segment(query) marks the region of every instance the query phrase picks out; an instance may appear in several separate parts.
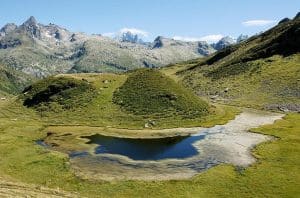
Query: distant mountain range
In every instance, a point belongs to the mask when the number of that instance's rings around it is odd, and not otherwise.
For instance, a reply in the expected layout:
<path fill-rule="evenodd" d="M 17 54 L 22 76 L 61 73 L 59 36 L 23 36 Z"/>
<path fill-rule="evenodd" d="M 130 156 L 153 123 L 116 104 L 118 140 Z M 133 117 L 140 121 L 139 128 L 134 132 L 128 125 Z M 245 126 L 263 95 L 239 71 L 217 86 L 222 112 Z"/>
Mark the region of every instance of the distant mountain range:
<path fill-rule="evenodd" d="M 36 80 L 47 76 L 64 73 L 122 72 L 143 67 L 151 68 L 162 67 L 169 64 L 207 56 L 217 51 L 238 42 L 230 37 L 225 37 L 215 44 L 209 44 L 205 41 L 189 42 L 171 39 L 159 36 L 152 42 L 145 42 L 138 35 L 131 31 L 123 30 L 120 34 L 113 38 L 96 34 L 89 35 L 79 32 L 73 32 L 52 23 L 44 25 L 39 22 L 32 16 L 21 25 L 9 23 L 0 29 L 0 77 L 1 83 L 0 90 L 10 93 L 16 93 L 23 89 L 25 85 Z"/>
<path fill-rule="evenodd" d="M 145 42 L 136 34 L 126 31 L 114 38 L 110 38 L 99 34 L 88 35 L 83 33 L 71 32 L 66 29 L 52 23 L 45 25 L 39 23 L 32 15 L 29 19 L 19 26 L 13 23 L 9 23 L 0 29 L 0 64 L 14 70 L 17 70 L 29 75 L 39 78 L 59 73 L 96 72 L 120 72 L 143 67 L 153 68 L 154 67 L 161 67 L 168 64 L 206 56 L 237 42 L 229 37 L 225 37 L 215 44 L 209 44 L 203 41 L 195 42 L 188 42 L 176 40 L 159 36 L 152 42 Z"/>
<path fill-rule="evenodd" d="M 39 24 L 34 17 L 30 17 L 29 19 L 19 26 L 12 23 L 9 23 L 0 29 L 0 64 L 39 78 L 58 73 L 77 72 L 120 72 L 142 67 L 160 67 L 171 63 L 201 57 L 215 52 L 215 48 L 204 42 L 192 42 L 176 41 L 172 39 L 157 37 L 154 42 L 147 43 L 142 41 L 138 36 L 128 32 L 123 33 L 120 38 L 114 39 L 99 35 L 89 35 L 82 33 L 75 33 L 51 23 L 48 25 Z"/>

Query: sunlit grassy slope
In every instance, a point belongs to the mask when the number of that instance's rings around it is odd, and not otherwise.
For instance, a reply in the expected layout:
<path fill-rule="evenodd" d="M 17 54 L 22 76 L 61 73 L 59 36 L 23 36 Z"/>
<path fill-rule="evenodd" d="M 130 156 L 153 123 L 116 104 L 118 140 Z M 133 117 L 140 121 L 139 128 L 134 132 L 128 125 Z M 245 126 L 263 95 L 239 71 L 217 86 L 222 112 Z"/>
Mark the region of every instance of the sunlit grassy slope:
<path fill-rule="evenodd" d="M 163 72 L 175 78 L 179 81 L 182 81 L 185 86 L 193 89 L 196 94 L 200 96 L 210 98 L 216 101 L 224 103 L 258 108 L 278 110 L 278 107 L 288 107 L 294 110 L 296 105 L 300 106 L 300 34 L 299 30 L 300 26 L 300 19 L 299 17 L 292 20 L 278 24 L 278 25 L 263 33 L 252 37 L 247 40 L 235 45 L 226 48 L 206 58 L 193 60 L 186 62 L 175 64 L 162 69 Z"/>
<path fill-rule="evenodd" d="M 173 116 L 180 116 L 184 118 L 194 118 L 204 116 L 209 113 L 209 105 L 190 91 L 185 88 L 157 70 L 145 69 L 141 69 L 131 73 L 125 83 L 116 91 L 115 91 L 113 100 L 127 111 L 137 115 L 151 115 L 155 114 L 158 118 Z"/>
<path fill-rule="evenodd" d="M 214 78 L 206 74 L 214 71 L 216 67 L 204 66 L 198 68 L 191 71 L 188 70 L 180 74 L 185 85 L 193 89 L 198 95 L 215 98 L 221 102 L 242 106 L 268 109 L 273 105 L 298 104 L 300 103 L 300 54 L 296 54 L 288 57 L 274 56 L 268 58 L 252 61 L 245 63 L 251 68 L 238 74 L 220 78 Z M 181 66 L 186 67 L 186 64 Z"/>

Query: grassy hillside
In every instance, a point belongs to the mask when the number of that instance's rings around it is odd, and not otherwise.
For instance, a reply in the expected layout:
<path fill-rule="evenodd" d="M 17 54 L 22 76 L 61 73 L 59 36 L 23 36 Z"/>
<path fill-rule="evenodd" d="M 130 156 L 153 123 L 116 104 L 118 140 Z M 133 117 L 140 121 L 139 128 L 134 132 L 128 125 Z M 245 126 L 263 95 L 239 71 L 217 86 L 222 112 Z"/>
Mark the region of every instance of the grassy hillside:
<path fill-rule="evenodd" d="M 253 36 L 247 40 L 240 43 L 236 45 L 230 46 L 205 59 L 202 60 L 193 66 L 189 68 L 191 70 L 198 67 L 205 65 L 218 65 L 218 68 L 207 74 L 208 76 L 216 78 L 226 77 L 231 75 L 235 75 L 241 73 L 250 69 L 247 64 L 243 64 L 248 62 L 273 56 L 274 55 L 281 55 L 285 57 L 292 55 L 300 51 L 300 33 L 299 29 L 300 25 L 300 18 L 296 18 L 293 20 L 287 21 L 279 24 L 267 31 L 261 34 Z"/>
<path fill-rule="evenodd" d="M 196 94 L 200 96 L 210 98 L 211 100 L 234 105 L 276 110 L 281 109 L 288 109 L 296 111 L 300 111 L 300 42 L 299 37 L 300 19 L 296 18 L 293 20 L 281 23 L 273 28 L 259 35 L 254 36 L 239 44 L 224 49 L 207 58 L 194 60 L 173 65 L 161 70 L 163 72 L 181 80 L 185 86 L 193 89 Z"/>
<path fill-rule="evenodd" d="M 207 103 L 199 99 L 194 95 L 180 86 L 176 87 L 174 82 L 160 73 L 154 72 L 156 75 L 170 83 L 168 85 L 173 83 L 173 88 L 165 87 L 163 89 L 159 83 L 151 93 L 156 94 L 152 102 L 162 108 L 155 107 L 143 102 L 141 98 L 148 100 L 149 95 L 142 95 L 127 104 L 137 105 L 140 114 L 130 110 L 137 106 L 128 106 L 130 111 L 126 110 L 124 106 L 117 104 L 115 100 L 120 101 L 116 98 L 124 97 L 123 92 L 115 92 L 119 89 L 126 88 L 127 75 L 107 74 L 66 74 L 41 80 L 26 89 L 17 102 L 12 104 L 12 106 L 25 105 L 28 110 L 32 109 L 40 119 L 52 125 L 61 125 L 108 126 L 118 128 L 127 128 L 142 129 L 147 125 L 153 128 L 167 128 L 182 127 L 205 126 L 210 126 L 217 123 L 223 123 L 232 118 L 238 112 L 230 107 L 211 106 L 208 113 L 207 108 Z M 123 101 L 132 99 L 132 94 L 127 94 Z M 114 93 L 120 93 L 118 97 L 114 97 Z M 146 84 L 152 84 L 153 82 L 149 80 Z M 193 105 L 194 110 L 188 106 Z M 129 93 L 135 93 L 131 89 Z M 149 111 L 143 111 L 149 107 Z M 164 111 L 166 115 L 161 115 Z M 152 72 L 153 71 L 143 70 L 144 71 Z"/>
<path fill-rule="evenodd" d="M 300 79 L 299 81 L 300 73 L 300 54 L 289 56 L 290 57 L 274 56 L 269 58 L 252 61 L 246 63 L 251 69 L 242 73 L 222 78 L 214 78 L 206 75 L 214 70 L 214 68 L 207 66 L 203 66 L 192 71 L 187 71 L 181 74 L 185 85 L 192 88 L 199 95 L 209 97 L 216 101 L 242 106 L 246 106 L 258 108 L 271 109 L 275 109 L 278 107 L 288 107 L 292 108 L 298 104 L 300 104 Z"/>
<path fill-rule="evenodd" d="M 23 94 L 21 97 L 24 101 L 24 105 L 28 107 L 32 107 L 39 110 L 50 111 L 60 111 L 64 109 L 70 110 L 79 106 L 86 106 L 88 102 L 90 102 L 96 94 L 95 93 L 95 88 L 86 81 L 84 79 L 80 80 L 68 77 L 50 77 L 43 80 L 37 82 L 24 89 Z"/>
<path fill-rule="evenodd" d="M 9 68 L 2 65 L 0 65 L 0 92 L 12 94 L 16 94 L 21 92 L 24 88 L 26 86 L 30 84 L 30 82 L 34 81 L 34 78 L 21 72 L 19 72 Z"/>
<path fill-rule="evenodd" d="M 141 69 L 131 73 L 124 84 L 114 93 L 113 101 L 118 104 L 127 111 L 134 114 L 147 116 L 154 114 L 159 118 L 178 115 L 187 118 L 191 118 L 200 117 L 208 114 L 209 108 L 207 103 L 199 98 L 191 92 L 157 70 Z"/>

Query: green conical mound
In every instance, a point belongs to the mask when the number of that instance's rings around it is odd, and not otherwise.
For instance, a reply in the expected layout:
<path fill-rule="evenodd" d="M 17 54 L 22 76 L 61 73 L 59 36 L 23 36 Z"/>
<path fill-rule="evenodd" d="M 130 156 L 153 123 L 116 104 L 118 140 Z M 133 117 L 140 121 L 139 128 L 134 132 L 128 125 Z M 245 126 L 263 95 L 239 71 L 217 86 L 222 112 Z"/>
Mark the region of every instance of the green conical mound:
<path fill-rule="evenodd" d="M 176 115 L 180 115 L 187 118 L 192 118 L 207 115 L 209 107 L 207 103 L 188 90 L 157 70 L 145 69 L 140 69 L 131 73 L 126 81 L 119 89 L 114 92 L 113 101 L 121 106 L 127 111 L 139 115 L 151 115 L 153 114 L 165 117 Z"/>
<path fill-rule="evenodd" d="M 95 93 L 94 87 L 85 81 L 67 77 L 51 77 L 39 81 L 28 87 L 23 91 L 23 95 L 22 97 L 24 106 L 36 108 L 40 108 L 42 107 L 48 110 L 52 110 L 71 109 L 75 107 L 84 106 L 90 101 Z"/>

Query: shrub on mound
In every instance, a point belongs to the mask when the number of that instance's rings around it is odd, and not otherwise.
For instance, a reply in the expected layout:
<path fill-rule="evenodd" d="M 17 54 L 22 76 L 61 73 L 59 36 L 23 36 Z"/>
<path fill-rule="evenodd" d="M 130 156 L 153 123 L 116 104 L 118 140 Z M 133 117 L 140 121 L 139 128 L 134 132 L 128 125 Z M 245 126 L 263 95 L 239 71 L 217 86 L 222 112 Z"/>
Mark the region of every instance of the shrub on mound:
<path fill-rule="evenodd" d="M 43 108 L 47 110 L 53 110 L 70 109 L 81 106 L 85 106 L 93 97 L 95 94 L 94 87 L 87 82 L 83 80 L 78 80 L 73 78 L 67 77 L 51 77 L 41 80 L 24 89 L 22 97 L 24 106 L 31 107 L 39 109 L 39 108 Z"/>
<path fill-rule="evenodd" d="M 210 108 L 207 103 L 188 90 L 157 70 L 149 69 L 140 69 L 131 73 L 126 81 L 119 89 L 114 92 L 113 101 L 127 111 L 137 115 L 156 115 L 166 117 L 174 115 L 179 115 L 188 118 L 192 118 L 207 115 Z"/>

